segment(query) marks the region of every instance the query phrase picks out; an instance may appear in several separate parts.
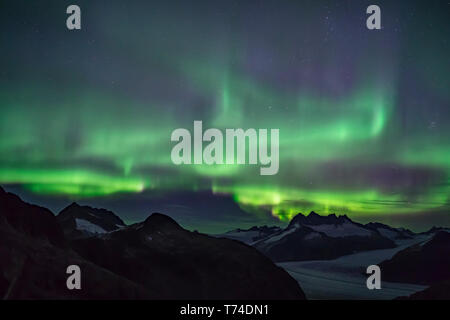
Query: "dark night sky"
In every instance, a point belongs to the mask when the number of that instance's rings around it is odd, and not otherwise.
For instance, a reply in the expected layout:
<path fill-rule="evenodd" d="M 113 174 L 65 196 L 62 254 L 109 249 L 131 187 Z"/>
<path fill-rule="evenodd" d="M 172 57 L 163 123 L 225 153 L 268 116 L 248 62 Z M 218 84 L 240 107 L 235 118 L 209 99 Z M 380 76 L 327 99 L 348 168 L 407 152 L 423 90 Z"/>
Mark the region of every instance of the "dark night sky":
<path fill-rule="evenodd" d="M 27 200 L 47 206 L 56 212 L 73 201 L 114 210 L 128 222 L 140 221 L 153 211 L 168 213 L 187 227 L 212 232 L 258 224 L 286 223 L 297 212 L 310 212 L 346 214 L 358 221 L 381 221 L 418 230 L 435 225 L 450 225 L 449 196 L 450 142 L 450 4 L 446 1 L 81 1 L 5 1 L 0 2 L 0 138 L 0 184 Z M 276 128 L 280 130 L 280 170 L 276 176 L 259 176 L 259 166 L 231 165 L 224 166 L 190 165 L 175 166 L 171 161 L 171 132 L 178 127 L 192 130 L 193 120 L 202 120 L 205 128 Z M 70 31 L 66 28 L 66 7 L 70 4 L 80 5 L 82 14 L 82 30 Z M 382 30 L 366 29 L 366 9 L 371 3 L 381 6 Z"/>

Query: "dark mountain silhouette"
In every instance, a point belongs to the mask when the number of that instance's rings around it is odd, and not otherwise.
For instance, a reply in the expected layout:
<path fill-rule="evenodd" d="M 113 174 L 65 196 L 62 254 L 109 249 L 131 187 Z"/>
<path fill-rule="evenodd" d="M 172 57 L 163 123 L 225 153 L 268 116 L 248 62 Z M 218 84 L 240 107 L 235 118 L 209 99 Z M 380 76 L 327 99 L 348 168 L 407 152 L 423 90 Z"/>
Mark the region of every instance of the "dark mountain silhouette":
<path fill-rule="evenodd" d="M 333 214 L 326 216 L 321 216 L 314 212 L 312 212 L 307 216 L 300 214 L 294 217 L 286 229 L 273 234 L 267 238 L 257 242 L 254 246 L 273 260 L 278 262 L 285 261 L 318 260 L 334 259 L 340 256 L 366 250 L 382 249 L 395 247 L 395 243 L 391 240 L 383 236 L 377 231 L 358 223 L 354 222 L 346 216 L 337 216 Z"/>
<path fill-rule="evenodd" d="M 100 234 L 116 230 L 125 227 L 125 223 L 116 215 L 112 212 L 104 209 L 98 209 L 87 206 L 81 206 L 76 203 L 73 203 L 65 208 L 57 215 L 57 219 L 63 229 L 65 235 L 69 238 L 77 238 L 90 236 L 94 234 Z"/>
<path fill-rule="evenodd" d="M 65 245 L 65 239 L 61 228 L 52 213 L 48 209 L 23 202 L 19 197 L 11 193 L 6 193 L 0 186 L 0 219 L 3 219 L 3 223 L 8 225 L 25 236 L 49 241 L 52 245 L 61 246 Z"/>
<path fill-rule="evenodd" d="M 0 189 L 0 297 L 8 299 L 210 299 L 305 299 L 304 294 L 295 280 L 252 247 L 227 239 L 219 239 L 185 230 L 172 219 L 162 214 L 154 214 L 141 223 L 82 239 L 66 239 L 55 216 L 47 209 L 27 204 L 19 198 Z M 66 289 L 67 267 L 74 264 L 80 266 L 82 273 L 82 291 Z M 75 204 L 70 210 L 80 211 Z"/>
<path fill-rule="evenodd" d="M 429 240 L 424 243 L 414 245 L 403 250 L 394 255 L 391 259 L 380 264 L 384 279 L 388 281 L 397 282 L 415 283 L 420 284 L 435 284 L 450 280 L 450 233 L 443 231 L 437 233 Z"/>
<path fill-rule="evenodd" d="M 144 287 L 112 273 L 87 261 L 70 249 L 69 244 L 65 239 L 62 230 L 53 214 L 47 209 L 25 203 L 15 195 L 5 192 L 0 187 L 0 298 L 9 299 L 139 299 L 151 297 Z M 78 265 L 83 272 L 82 291 L 71 291 L 67 289 L 66 284 L 67 275 L 66 270 L 68 266 L 73 264 Z"/>
<path fill-rule="evenodd" d="M 83 257 L 134 282 L 141 283 L 153 292 L 158 292 L 161 298 L 226 299 L 303 299 L 304 295 L 297 283 L 282 269 L 276 266 L 266 257 L 253 248 L 242 243 L 226 239 L 220 239 L 185 230 L 169 217 L 155 212 L 142 223 L 97 237 L 73 241 L 73 247 Z"/>

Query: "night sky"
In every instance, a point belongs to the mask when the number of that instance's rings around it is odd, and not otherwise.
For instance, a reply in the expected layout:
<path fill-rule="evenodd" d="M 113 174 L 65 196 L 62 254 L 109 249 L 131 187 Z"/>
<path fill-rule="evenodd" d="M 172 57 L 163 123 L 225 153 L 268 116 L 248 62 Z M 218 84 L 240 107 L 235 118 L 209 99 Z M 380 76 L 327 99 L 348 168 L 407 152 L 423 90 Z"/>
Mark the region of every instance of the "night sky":
<path fill-rule="evenodd" d="M 56 213 L 72 201 L 113 210 L 129 223 L 142 220 L 151 212 L 160 211 L 171 215 L 184 226 L 206 232 L 215 232 L 258 224 L 284 224 L 298 212 L 346 214 L 357 222 L 379 221 L 420 231 L 434 225 L 450 225 L 450 5 L 448 1 L 85 1 L 19 1 L 5 0 L 0 2 L 0 185 L 30 201 L 49 207 Z M 171 132 L 177 128 L 193 129 L 193 120 L 203 120 L 203 128 L 276 128 L 280 130 L 280 167 L 277 176 L 260 176 L 259 165 L 174 165 L 171 161 Z M 66 9 L 69 4 L 79 4 L 82 14 L 82 30 L 70 31 L 66 29 Z M 377 3 L 381 8 L 382 30 L 366 29 L 366 7 Z"/>

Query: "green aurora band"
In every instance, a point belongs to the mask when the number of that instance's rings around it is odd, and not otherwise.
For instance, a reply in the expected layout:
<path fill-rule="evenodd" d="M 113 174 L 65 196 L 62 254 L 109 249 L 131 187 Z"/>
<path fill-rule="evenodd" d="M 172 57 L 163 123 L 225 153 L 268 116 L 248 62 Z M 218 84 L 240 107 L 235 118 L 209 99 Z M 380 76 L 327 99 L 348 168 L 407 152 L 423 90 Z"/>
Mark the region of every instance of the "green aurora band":
<path fill-rule="evenodd" d="M 177 50 L 190 47 L 178 32 L 184 28 L 193 35 L 199 31 L 178 16 L 178 30 L 163 27 L 166 37 L 158 37 L 155 28 L 138 29 L 143 22 L 137 15 L 137 26 L 108 28 L 112 21 L 122 21 L 117 13 L 99 17 L 94 31 L 100 46 L 106 47 L 117 56 L 126 55 L 124 70 L 139 70 L 141 77 L 137 82 L 145 88 L 169 83 L 174 96 L 160 94 L 136 95 L 125 90 L 116 90 L 113 82 L 122 78 L 121 69 L 115 71 L 114 66 L 99 62 L 103 68 L 111 67 L 107 86 L 94 86 L 88 81 L 91 73 L 86 65 L 66 69 L 71 79 L 45 81 L 38 71 L 31 72 L 20 80 L 0 82 L 0 185 L 20 185 L 33 193 L 81 199 L 155 190 L 166 192 L 208 190 L 216 194 L 230 195 L 242 209 L 250 214 L 268 212 L 285 222 L 299 212 L 345 213 L 351 216 L 418 213 L 448 208 L 450 190 L 449 183 L 450 169 L 449 127 L 443 122 L 437 128 L 417 127 L 405 131 L 399 111 L 406 107 L 398 96 L 399 76 L 397 59 L 381 60 L 390 49 L 376 49 L 382 39 L 366 46 L 358 59 L 347 63 L 357 70 L 354 82 L 337 94 L 309 86 L 286 90 L 268 83 L 236 66 L 237 62 L 243 62 L 244 40 L 218 35 L 216 40 L 214 30 L 208 31 L 198 49 Z M 280 171 L 276 176 L 259 176 L 259 166 L 241 165 L 173 165 L 170 158 L 171 147 L 170 134 L 176 128 L 192 129 L 193 120 L 202 120 L 204 128 L 278 128 L 280 132 Z M 376 174 L 379 167 L 426 172 L 430 177 L 416 181 L 405 173 L 382 184 Z M 331 50 L 322 52 L 323 81 L 340 78 L 332 67 L 342 62 Z M 448 85 L 449 75 L 433 65 L 420 75 L 423 82 L 437 78 Z M 67 56 L 78 45 L 67 40 L 66 47 L 55 45 L 55 56 Z M 444 84 L 433 92 L 446 102 L 450 101 L 447 89 Z M 52 71 L 64 69 L 62 59 L 47 63 Z M 427 108 L 427 102 L 422 100 L 414 110 Z M 231 44 L 229 50 L 221 50 L 220 42 Z M 426 50 L 417 48 L 416 56 L 426 55 Z M 176 46 L 170 42 L 171 36 L 178 41 Z M 398 57 L 397 51 L 393 49 L 392 56 Z M 172 25 L 168 17 L 164 25 Z M 146 18 L 156 24 L 163 22 Z"/>
<path fill-rule="evenodd" d="M 11 138 L 0 142 L 1 165 L 0 172 L 0 184 L 20 184 L 34 193 L 69 195 L 76 199 L 85 197 L 108 196 L 115 193 L 140 192 L 146 189 L 179 190 L 196 190 L 209 189 L 218 194 L 230 194 L 245 211 L 252 212 L 265 208 L 282 220 L 287 220 L 297 213 L 312 210 L 327 213 L 338 211 L 353 214 L 411 213 L 438 208 L 446 204 L 449 192 L 448 186 L 438 184 L 418 195 L 405 206 L 401 201 L 407 198 L 401 193 L 383 192 L 371 186 L 364 188 L 356 184 L 343 190 L 325 178 L 317 187 L 313 172 L 320 170 L 320 165 L 330 159 L 371 164 L 374 157 L 381 157 L 387 129 L 394 107 L 392 94 L 366 87 L 336 101 L 302 94 L 297 97 L 288 97 L 270 93 L 254 84 L 245 89 L 239 84 L 234 87 L 227 84 L 217 90 L 215 112 L 209 122 L 211 127 L 226 128 L 231 127 L 280 128 L 280 174 L 269 177 L 260 177 L 256 166 L 240 165 L 194 165 L 176 166 L 171 163 L 170 156 L 171 147 L 170 138 L 171 129 L 183 126 L 190 128 L 193 123 L 182 124 L 180 120 L 155 108 L 146 108 L 148 114 L 141 116 L 133 113 L 134 105 L 114 97 L 99 96 L 93 93 L 84 97 L 57 97 L 58 107 L 52 108 L 44 118 L 57 118 L 57 122 L 40 123 L 35 121 L 43 116 L 39 105 L 51 102 L 41 101 L 31 92 L 29 96 L 9 90 L 0 94 L 3 102 L 1 123 L 2 131 Z M 417 154 L 407 149 L 384 158 L 382 162 L 419 166 L 433 165 L 448 172 L 449 155 L 445 145 L 435 146 Z M 288 107 L 289 113 L 258 114 L 238 101 L 251 101 L 254 107 L 265 102 Z M 70 128 L 74 121 L 80 129 L 76 148 L 68 148 L 66 140 L 70 138 Z M 166 168 L 174 172 L 168 175 L 145 172 L 147 167 Z M 295 175 L 299 179 L 294 183 L 284 183 L 285 175 Z M 108 169 L 95 167 L 89 159 L 108 164 Z M 91 113 L 93 107 L 101 114 L 101 118 L 93 118 Z M 398 206 L 386 206 L 387 202 L 400 201 Z M 250 118 L 245 127 L 241 122 L 241 118 Z M 332 114 L 327 121 L 322 120 L 324 114 Z M 240 115 L 235 125 L 235 114 Z M 126 118 L 122 111 L 126 106 Z M 17 101 L 17 96 L 21 96 L 23 100 Z M 211 183 L 202 184 L 207 179 Z"/>

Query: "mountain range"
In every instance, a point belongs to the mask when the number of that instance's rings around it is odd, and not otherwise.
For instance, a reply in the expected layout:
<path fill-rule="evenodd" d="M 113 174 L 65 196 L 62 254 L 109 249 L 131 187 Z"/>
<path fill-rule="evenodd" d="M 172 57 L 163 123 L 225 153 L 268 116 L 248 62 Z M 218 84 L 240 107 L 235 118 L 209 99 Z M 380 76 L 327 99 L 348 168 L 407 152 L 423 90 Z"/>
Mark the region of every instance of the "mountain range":
<path fill-rule="evenodd" d="M 299 285 L 290 275 L 252 247 L 236 241 L 221 239 L 185 230 L 169 217 L 162 214 L 152 214 L 145 221 L 129 226 L 124 226 L 120 219 L 110 212 L 72 204 L 56 217 L 47 209 L 26 203 L 17 196 L 0 189 L 0 297 L 7 299 L 274 299 L 293 300 L 306 299 Z M 67 275 L 66 270 L 69 265 L 78 265 L 82 272 L 82 290 L 68 290 L 66 286 Z"/>
<path fill-rule="evenodd" d="M 356 253 L 372 250 L 394 248 L 398 246 L 405 247 L 388 259 L 379 264 L 382 274 L 382 281 L 413 284 L 429 286 L 427 289 L 414 293 L 408 297 L 398 297 L 402 299 L 420 300 L 427 299 L 450 299 L 450 228 L 434 227 L 425 232 L 416 233 L 404 228 L 394 228 L 385 224 L 373 222 L 364 225 L 354 222 L 346 216 L 337 216 L 333 214 L 324 217 L 312 212 L 308 215 L 297 214 L 286 228 L 253 227 L 246 230 L 237 229 L 220 235 L 226 237 L 250 243 L 273 260 L 279 262 L 285 262 L 280 265 L 289 266 L 289 261 L 331 260 L 346 255 L 350 257 Z M 332 272 L 328 275 L 333 278 Z M 310 281 L 316 281 L 312 277 Z M 308 271 L 314 272 L 314 269 Z"/>
<path fill-rule="evenodd" d="M 248 229 L 238 229 L 212 236 L 186 230 L 170 217 L 156 212 L 142 222 L 128 225 L 113 212 L 72 203 L 55 216 L 48 209 L 24 202 L 19 197 L 0 188 L 0 297 L 7 299 L 283 299 L 298 300 L 306 298 L 298 282 L 274 262 L 326 260 L 369 250 L 389 249 L 404 244 L 391 258 L 379 264 L 385 281 L 427 285 L 427 289 L 401 299 L 450 299 L 450 229 L 437 227 L 418 234 L 403 228 L 396 228 L 380 223 L 360 224 L 343 215 L 321 216 L 314 212 L 296 215 L 285 228 L 274 226 L 254 226 Z M 83 275 L 83 290 L 68 290 L 66 286 L 66 268 L 70 265 L 79 265 Z M 408 247 L 404 243 L 414 243 Z"/>
<path fill-rule="evenodd" d="M 294 217 L 286 228 L 274 233 L 267 237 L 255 243 L 255 247 L 276 262 L 334 259 L 340 256 L 362 251 L 380 249 L 392 248 L 396 246 L 395 242 L 391 238 L 386 236 L 379 230 L 373 226 L 367 226 L 354 222 L 346 216 L 337 216 L 333 214 L 326 216 L 322 216 L 312 211 L 308 216 L 300 214 Z M 392 234 L 392 238 L 398 235 Z"/>

